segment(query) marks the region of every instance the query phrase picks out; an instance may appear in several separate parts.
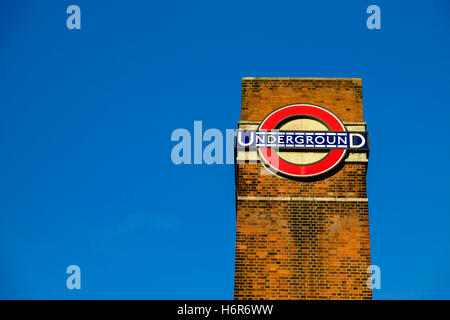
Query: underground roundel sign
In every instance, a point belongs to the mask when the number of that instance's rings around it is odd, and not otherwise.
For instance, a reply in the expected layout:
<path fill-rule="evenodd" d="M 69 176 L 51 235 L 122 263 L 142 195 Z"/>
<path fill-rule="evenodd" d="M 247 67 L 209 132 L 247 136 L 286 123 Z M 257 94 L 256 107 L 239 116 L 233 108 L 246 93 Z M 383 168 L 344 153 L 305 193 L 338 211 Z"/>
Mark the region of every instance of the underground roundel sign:
<path fill-rule="evenodd" d="M 238 150 L 248 150 L 257 149 L 262 162 L 273 172 L 293 178 L 304 178 L 313 177 L 327 173 L 338 165 L 345 157 L 348 150 L 359 151 L 368 150 L 368 139 L 367 132 L 350 132 L 335 114 L 321 107 L 309 104 L 295 104 L 282 107 L 269 114 L 261 123 L 256 131 L 248 131 L 238 130 L 236 142 Z"/>

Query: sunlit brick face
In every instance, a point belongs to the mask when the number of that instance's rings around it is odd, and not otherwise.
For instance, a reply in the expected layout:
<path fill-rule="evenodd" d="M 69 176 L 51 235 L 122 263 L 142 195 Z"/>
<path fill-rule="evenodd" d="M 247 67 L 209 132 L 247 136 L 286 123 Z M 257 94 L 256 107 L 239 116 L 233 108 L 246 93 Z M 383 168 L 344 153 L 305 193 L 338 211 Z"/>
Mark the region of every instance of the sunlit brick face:
<path fill-rule="evenodd" d="M 235 279 L 234 295 L 236 299 L 372 299 L 372 291 L 365 285 L 370 274 L 366 271 L 370 264 L 368 205 L 366 187 L 367 155 L 349 153 L 343 165 L 333 174 L 305 181 L 286 178 L 267 171 L 261 162 L 240 162 L 236 163 L 237 213 Z M 337 115 L 347 128 L 365 129 L 362 114 L 362 85 L 360 79 L 244 78 L 242 84 L 242 103 L 240 128 L 255 126 L 273 111 L 283 106 L 298 103 L 309 103 L 325 108 Z M 294 130 L 327 131 L 318 123 L 302 119 L 284 123 L 282 130 Z M 296 153 L 286 155 L 280 152 L 280 157 L 302 164 L 327 155 L 319 152 L 312 155 Z"/>

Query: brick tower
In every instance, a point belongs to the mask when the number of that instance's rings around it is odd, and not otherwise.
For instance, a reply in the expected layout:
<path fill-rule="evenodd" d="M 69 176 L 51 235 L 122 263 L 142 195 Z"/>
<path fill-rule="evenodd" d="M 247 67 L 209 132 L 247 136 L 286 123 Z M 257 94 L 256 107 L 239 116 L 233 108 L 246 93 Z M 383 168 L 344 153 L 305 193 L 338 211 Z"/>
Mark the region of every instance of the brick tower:
<path fill-rule="evenodd" d="M 348 152 L 344 161 L 332 174 L 308 180 L 294 180 L 269 172 L 261 162 L 256 151 L 236 151 L 236 195 L 237 217 L 234 299 L 372 299 L 372 293 L 366 284 L 369 275 L 370 257 L 368 203 L 366 190 L 367 152 Z M 365 131 L 366 124 L 363 120 L 362 91 L 362 80 L 355 78 L 242 78 L 242 91 L 241 119 L 238 124 L 240 130 L 254 130 L 269 113 L 283 106 L 299 103 L 313 104 L 329 110 L 341 120 L 348 131 Z"/>

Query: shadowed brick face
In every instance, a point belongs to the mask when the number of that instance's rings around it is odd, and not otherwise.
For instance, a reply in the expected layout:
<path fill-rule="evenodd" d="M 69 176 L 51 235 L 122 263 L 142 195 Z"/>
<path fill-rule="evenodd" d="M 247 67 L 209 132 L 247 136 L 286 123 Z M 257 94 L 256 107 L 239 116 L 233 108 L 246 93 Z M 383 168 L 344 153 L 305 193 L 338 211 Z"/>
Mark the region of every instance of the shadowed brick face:
<path fill-rule="evenodd" d="M 366 190 L 366 178 L 367 162 L 347 162 L 334 175 L 315 181 L 299 181 L 287 179 L 270 173 L 259 163 L 236 163 L 237 213 L 235 280 L 234 295 L 236 299 L 372 299 L 372 291 L 365 286 L 368 276 L 367 269 L 370 265 L 368 206 Z M 361 79 L 296 79 L 244 78 L 242 85 L 242 100 L 241 121 L 261 121 L 274 110 L 283 106 L 296 103 L 307 103 L 322 106 L 335 114 L 345 123 L 363 122 Z"/>

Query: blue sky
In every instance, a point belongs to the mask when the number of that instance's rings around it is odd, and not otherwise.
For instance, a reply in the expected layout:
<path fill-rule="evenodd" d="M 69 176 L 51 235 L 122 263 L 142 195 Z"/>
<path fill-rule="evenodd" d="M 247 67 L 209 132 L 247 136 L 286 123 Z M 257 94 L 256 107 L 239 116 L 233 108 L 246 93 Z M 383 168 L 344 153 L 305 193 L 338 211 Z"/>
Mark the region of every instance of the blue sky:
<path fill-rule="evenodd" d="M 381 266 L 381 290 L 374 290 L 374 299 L 450 299 L 450 262 L 449 145 L 447 135 L 450 122 L 450 36 L 450 4 L 446 1 L 168 1 L 0 1 L 0 299 L 233 299 L 235 216 L 234 166 L 230 165 L 174 165 L 170 159 L 172 131 L 177 128 L 193 129 L 193 120 L 203 120 L 203 128 L 236 128 L 240 115 L 240 78 L 247 76 L 337 77 L 363 77 L 364 115 L 370 135 L 371 149 L 368 178 L 372 263 Z M 70 291 L 66 287 L 66 266 L 73 264 L 81 266 L 83 289 Z M 66 7 L 72 3 L 81 6 L 82 29 L 71 31 L 66 28 Z M 381 6 L 381 30 L 367 30 L 365 9 L 372 3 Z"/>

